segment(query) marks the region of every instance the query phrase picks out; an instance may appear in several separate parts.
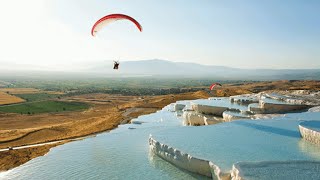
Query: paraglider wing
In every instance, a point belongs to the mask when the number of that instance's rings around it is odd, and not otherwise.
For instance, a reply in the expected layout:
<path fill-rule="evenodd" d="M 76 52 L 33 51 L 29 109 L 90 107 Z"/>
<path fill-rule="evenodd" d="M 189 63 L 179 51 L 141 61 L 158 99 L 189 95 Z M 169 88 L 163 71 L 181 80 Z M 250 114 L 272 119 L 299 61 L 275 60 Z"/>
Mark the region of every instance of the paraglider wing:
<path fill-rule="evenodd" d="M 91 31 L 91 35 L 94 36 L 95 36 L 98 31 L 99 31 L 108 24 L 115 21 L 120 20 L 128 20 L 134 23 L 141 33 L 142 31 L 142 27 L 138 21 L 137 21 L 133 18 L 127 15 L 121 14 L 112 14 L 105 16 L 98 20 L 93 26 Z"/>
<path fill-rule="evenodd" d="M 214 90 L 213 89 L 216 85 L 223 86 L 219 83 L 214 83 L 210 86 L 210 90 Z"/>

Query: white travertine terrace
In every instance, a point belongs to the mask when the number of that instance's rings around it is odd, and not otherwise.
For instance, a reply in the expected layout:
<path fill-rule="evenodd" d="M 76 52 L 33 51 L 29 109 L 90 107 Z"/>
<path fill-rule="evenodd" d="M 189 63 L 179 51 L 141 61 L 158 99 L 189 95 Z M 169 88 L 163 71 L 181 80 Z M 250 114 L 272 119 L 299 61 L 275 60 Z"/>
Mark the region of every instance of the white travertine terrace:
<path fill-rule="evenodd" d="M 202 114 L 197 113 L 193 111 L 189 112 L 191 111 L 184 111 L 182 116 L 183 118 L 183 125 L 193 125 L 191 126 L 198 125 L 206 125 L 204 120 L 205 116 Z"/>
<path fill-rule="evenodd" d="M 257 94 L 244 94 L 240 96 L 239 95 L 235 96 L 230 96 L 230 100 L 232 103 L 245 104 L 258 103 L 259 101 L 259 95 Z"/>
<path fill-rule="evenodd" d="M 205 120 L 214 117 L 209 115 L 222 116 L 224 121 L 241 120 L 221 125 L 221 128 L 214 128 L 216 125 L 199 130 L 196 128 L 177 133 L 164 132 L 172 135 L 174 140 L 168 140 L 165 135 L 159 138 L 156 133 L 156 140 L 150 136 L 149 142 L 152 151 L 159 156 L 173 164 L 183 169 L 210 177 L 208 170 L 209 168 L 212 179 L 218 179 L 227 178 L 229 169 L 221 162 L 228 161 L 230 166 L 236 162 L 240 162 L 233 165 L 230 177 L 235 180 L 246 179 L 270 179 L 270 174 L 272 171 L 272 179 L 294 179 L 298 170 L 305 169 L 298 175 L 304 179 L 308 179 L 309 174 L 313 177 L 320 178 L 317 172 L 320 168 L 320 162 L 312 160 L 319 160 L 319 152 L 313 149 L 305 151 L 295 148 L 295 144 L 300 143 L 300 137 L 296 127 L 298 126 L 302 137 L 316 144 L 320 144 L 320 131 L 304 127 L 302 122 L 299 126 L 301 118 L 309 122 L 319 117 L 319 113 L 311 113 L 314 112 L 319 112 L 319 107 L 310 109 L 310 112 L 289 114 L 283 114 L 283 113 L 307 109 L 311 107 L 305 100 L 290 98 L 290 96 L 273 95 L 265 96 L 261 94 L 258 105 L 249 107 L 249 111 L 226 107 L 219 107 L 219 105 L 202 105 L 201 102 L 197 104 L 192 104 L 192 111 L 184 112 L 185 125 L 208 125 Z M 178 144 L 178 147 L 201 158 L 197 158 L 163 143 Z M 244 157 L 236 155 L 237 149 L 233 144 L 240 144 L 247 144 L 240 148 Z M 246 101 L 246 96 L 242 102 L 240 96 L 235 98 L 239 102 L 249 103 L 251 101 Z M 269 119 L 264 121 L 252 121 L 247 119 Z M 226 148 L 220 148 L 225 137 Z M 245 136 L 246 141 L 241 141 L 237 136 Z M 233 133 L 239 131 L 237 135 L 230 137 L 229 133 Z M 187 141 L 180 144 L 179 137 Z M 250 129 L 254 135 L 244 131 Z M 200 147 L 201 151 L 197 150 L 193 147 Z M 298 104 L 290 104 L 289 101 L 295 102 Z M 239 128 L 247 128 L 240 132 Z M 268 137 L 268 141 L 264 139 L 264 136 Z M 249 161 L 256 161 L 259 163 L 252 163 Z M 237 128 L 230 129 L 231 125 Z M 197 167 L 203 167 L 202 171 Z M 253 153 L 246 154 L 249 151 Z M 211 98 L 211 101 L 216 99 Z M 301 161 L 294 161 L 297 159 Z"/>
<path fill-rule="evenodd" d="M 308 112 L 320 112 L 320 106 L 315 106 L 317 107 L 313 107 L 308 110 Z"/>
<path fill-rule="evenodd" d="M 267 94 L 267 96 L 274 99 L 281 100 L 288 103 L 292 104 L 296 104 L 315 105 L 319 105 L 320 103 L 320 91 L 299 90 L 298 90 L 296 90 L 292 92 L 285 91 L 280 93 L 284 95 L 274 94 Z"/>
<path fill-rule="evenodd" d="M 299 130 L 301 135 L 304 139 L 313 143 L 316 144 L 320 145 L 320 121 L 307 121 L 299 124 Z"/>
<path fill-rule="evenodd" d="M 240 119 L 248 119 L 263 118 L 272 117 L 272 114 L 278 113 L 285 113 L 295 111 L 303 110 L 312 107 L 309 105 L 301 104 L 300 100 L 298 104 L 292 104 L 285 101 L 285 100 L 290 98 L 290 96 L 286 96 L 274 94 L 258 93 L 260 94 L 247 94 L 243 95 L 233 96 L 229 98 L 231 107 L 228 107 L 228 103 L 222 104 L 216 103 L 216 105 L 203 104 L 199 103 L 191 103 L 191 112 L 190 110 L 183 114 L 184 121 L 183 122 L 184 125 L 209 125 L 217 123 L 217 118 L 208 117 L 208 115 L 214 116 L 221 117 L 223 121 L 227 122 Z M 174 108 L 177 112 L 186 107 L 186 105 L 182 104 L 175 104 Z M 241 104 L 242 108 L 248 106 L 248 110 L 246 111 L 242 109 L 237 109 L 237 106 L 233 106 L 234 103 Z M 208 102 L 213 101 L 221 102 L 221 98 L 209 98 Z M 265 116 L 265 114 L 269 114 L 269 116 Z"/>
<path fill-rule="evenodd" d="M 262 113 L 282 113 L 295 111 L 302 110 L 306 109 L 310 107 L 309 105 L 297 104 L 283 104 L 267 103 L 263 101 L 260 101 L 260 108 L 262 109 Z"/>
<path fill-rule="evenodd" d="M 183 125 L 187 126 L 188 125 L 195 126 L 210 125 L 215 124 L 221 122 L 223 122 L 222 118 L 220 118 L 208 115 L 201 114 L 194 111 L 184 111 L 182 115 L 183 119 Z"/>
<path fill-rule="evenodd" d="M 205 125 L 210 125 L 215 124 L 221 122 L 223 122 L 223 118 L 221 118 L 213 116 L 206 116 L 205 115 L 204 120 Z"/>
<path fill-rule="evenodd" d="M 149 140 L 149 146 L 151 151 L 160 157 L 169 162 L 181 168 L 189 171 L 195 173 L 209 177 L 219 177 L 219 174 L 215 175 L 211 174 L 212 170 L 209 168 L 213 167 L 216 168 L 212 171 L 219 173 L 220 171 L 218 167 L 213 165 L 209 166 L 209 161 L 196 158 L 186 153 L 184 153 L 177 149 L 171 147 L 167 145 L 161 143 L 155 140 L 150 135 Z"/>
<path fill-rule="evenodd" d="M 204 105 L 196 104 L 192 104 L 192 109 L 198 113 L 206 114 L 211 115 L 221 116 L 222 117 L 223 112 L 227 110 L 229 108 L 225 107 L 214 106 Z"/>
<path fill-rule="evenodd" d="M 224 112 L 223 113 L 223 119 L 225 122 L 229 122 L 234 120 L 245 119 L 251 119 L 251 117 L 249 116 L 242 115 L 239 113 L 238 115 L 234 113 L 226 111 Z"/>

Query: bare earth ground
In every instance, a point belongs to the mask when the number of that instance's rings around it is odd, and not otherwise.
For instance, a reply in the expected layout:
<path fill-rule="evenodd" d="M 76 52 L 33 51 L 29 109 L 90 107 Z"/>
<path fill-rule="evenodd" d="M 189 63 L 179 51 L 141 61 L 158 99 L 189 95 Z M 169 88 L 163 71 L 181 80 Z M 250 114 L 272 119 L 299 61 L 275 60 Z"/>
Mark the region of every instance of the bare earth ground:
<path fill-rule="evenodd" d="M 15 150 L 2 152 L 0 154 L 1 163 L 0 164 L 0 170 L 5 171 L 3 170 L 8 170 L 14 167 L 16 167 L 27 162 L 32 159 L 36 157 L 45 155 L 49 150 L 52 147 L 54 147 L 61 144 L 62 143 L 56 143 L 58 144 L 47 145 L 35 147 L 28 148 Z"/>
<path fill-rule="evenodd" d="M 145 96 L 141 97 L 135 96 L 128 96 L 104 94 L 91 94 L 69 97 L 62 100 L 73 101 L 88 102 L 94 106 L 86 111 L 80 112 L 48 113 L 44 114 L 29 115 L 11 114 L 0 114 L 0 149 L 11 146 L 15 147 L 18 146 L 48 142 L 58 140 L 75 138 L 109 130 L 115 128 L 122 123 L 126 123 L 132 119 L 144 114 L 149 114 L 158 110 L 171 103 L 181 100 L 187 100 L 203 98 L 207 98 L 210 96 L 227 96 L 272 90 L 271 91 L 304 89 L 309 90 L 320 90 L 320 81 L 277 81 L 273 82 L 266 82 L 235 84 L 226 84 L 209 93 L 204 91 L 193 92 L 180 94 L 157 96 Z M 0 171 L 8 170 L 22 164 L 35 157 L 43 155 L 49 151 L 49 149 L 56 145 L 45 145 L 45 146 L 14 150 L 0 152 Z M 29 89 L 29 92 L 34 90 Z"/>

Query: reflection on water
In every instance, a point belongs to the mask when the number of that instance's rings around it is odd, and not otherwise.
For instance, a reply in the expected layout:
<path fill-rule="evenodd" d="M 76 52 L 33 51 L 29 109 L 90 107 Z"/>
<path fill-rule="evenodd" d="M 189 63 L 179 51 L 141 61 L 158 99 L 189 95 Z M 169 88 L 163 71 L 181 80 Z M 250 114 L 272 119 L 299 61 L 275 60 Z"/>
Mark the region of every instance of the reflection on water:
<path fill-rule="evenodd" d="M 320 160 L 320 145 L 312 144 L 312 143 L 307 141 L 303 139 L 302 139 L 298 142 L 298 146 L 301 151 L 312 158 L 314 158 L 318 160 Z"/>
<path fill-rule="evenodd" d="M 150 149 L 149 152 L 149 159 L 150 165 L 157 169 L 161 170 L 162 171 L 170 173 L 170 176 L 175 178 L 172 179 L 176 179 L 180 177 L 175 177 L 176 176 L 176 172 L 172 170 L 172 167 L 169 162 L 166 161 L 162 159 L 158 156 L 154 154 Z M 173 168 L 177 171 L 182 171 L 190 175 L 190 179 L 199 179 L 208 180 L 211 179 L 205 176 L 201 176 L 184 170 L 177 167 L 175 167 Z"/>

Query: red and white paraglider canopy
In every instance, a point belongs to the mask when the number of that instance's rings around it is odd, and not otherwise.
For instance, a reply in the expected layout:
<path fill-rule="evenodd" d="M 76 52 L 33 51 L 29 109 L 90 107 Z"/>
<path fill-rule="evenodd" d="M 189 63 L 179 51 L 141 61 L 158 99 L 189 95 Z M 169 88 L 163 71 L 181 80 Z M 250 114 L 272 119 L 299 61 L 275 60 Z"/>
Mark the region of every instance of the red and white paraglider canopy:
<path fill-rule="evenodd" d="M 210 86 L 210 90 L 214 90 L 213 89 L 216 85 L 223 86 L 219 83 L 214 83 Z"/>
<path fill-rule="evenodd" d="M 138 21 L 137 21 L 133 18 L 127 15 L 121 14 L 112 14 L 105 16 L 98 20 L 93 26 L 91 31 L 91 35 L 94 36 L 95 36 L 98 31 L 99 31 L 108 24 L 115 21 L 120 20 L 128 20 L 134 23 L 141 33 L 142 31 L 142 27 Z"/>

